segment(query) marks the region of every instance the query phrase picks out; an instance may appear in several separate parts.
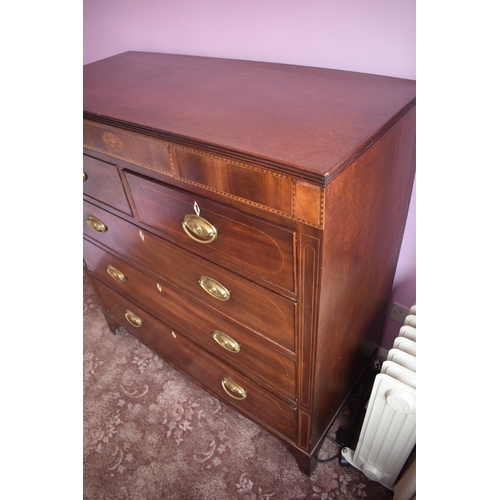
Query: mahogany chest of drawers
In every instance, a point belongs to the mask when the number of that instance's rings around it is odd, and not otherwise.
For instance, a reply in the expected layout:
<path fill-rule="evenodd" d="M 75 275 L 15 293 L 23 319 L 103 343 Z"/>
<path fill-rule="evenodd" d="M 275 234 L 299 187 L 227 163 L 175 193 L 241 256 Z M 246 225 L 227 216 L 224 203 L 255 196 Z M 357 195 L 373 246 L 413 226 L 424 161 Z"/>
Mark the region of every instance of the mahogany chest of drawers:
<path fill-rule="evenodd" d="M 264 427 L 288 446 L 303 471 L 311 474 L 323 439 L 340 406 L 380 341 L 409 204 L 415 169 L 415 81 L 317 68 L 175 55 L 128 52 L 84 66 L 83 232 L 85 266 L 100 297 L 111 331 L 121 325 L 166 360 L 227 405 Z"/>

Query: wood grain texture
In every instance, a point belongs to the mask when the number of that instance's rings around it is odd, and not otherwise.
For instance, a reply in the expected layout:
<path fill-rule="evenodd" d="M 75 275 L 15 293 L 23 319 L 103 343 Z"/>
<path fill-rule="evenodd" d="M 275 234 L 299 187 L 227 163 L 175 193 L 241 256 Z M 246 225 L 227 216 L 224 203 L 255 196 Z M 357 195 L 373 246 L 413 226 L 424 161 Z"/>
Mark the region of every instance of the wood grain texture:
<path fill-rule="evenodd" d="M 127 214 L 132 216 L 132 213 L 121 179 L 117 166 L 86 155 L 83 155 L 83 171 L 84 175 L 83 190 L 83 194 L 97 200 L 104 200 L 107 205 Z"/>
<path fill-rule="evenodd" d="M 197 183 L 237 197 L 252 201 L 260 205 L 288 214 L 293 214 L 293 191 L 294 183 L 291 178 L 261 169 L 232 161 L 226 161 L 213 155 L 204 154 L 198 151 L 175 147 L 171 147 L 172 160 L 176 173 L 182 179 Z"/>
<path fill-rule="evenodd" d="M 289 352 L 280 348 L 265 337 L 227 318 L 222 317 L 204 304 L 202 300 L 196 298 L 164 280 L 144 274 L 126 262 L 109 253 L 87 240 L 84 240 L 85 263 L 89 271 L 109 286 L 138 303 L 142 307 L 152 310 L 155 315 L 189 338 L 193 339 L 217 357 L 229 364 L 238 367 L 244 367 L 246 373 L 274 391 L 295 402 L 295 362 Z M 221 331 L 231 337 L 239 346 L 239 352 L 230 352 L 215 341 L 212 336 L 214 331 Z M 125 277 L 125 282 L 118 281 L 107 272 L 109 265 L 120 271 Z"/>
<path fill-rule="evenodd" d="M 282 439 L 305 474 L 313 473 L 321 443 L 347 395 L 379 343 L 403 234 L 415 171 L 415 81 L 323 69 L 197 57 L 129 52 L 87 65 L 84 70 L 85 161 L 99 178 L 84 188 L 84 260 L 103 299 L 110 329 L 120 324 L 205 389 Z M 194 241 L 181 226 L 185 216 L 197 212 L 217 229 L 217 237 L 207 244 Z M 226 353 L 210 338 L 213 330 L 223 331 L 242 344 L 241 356 Z M 220 378 L 228 377 L 248 388 L 249 399 L 234 401 L 220 386 Z M 199 286 L 203 275 L 212 278 L 229 290 L 230 300 L 221 301 Z M 141 312 L 150 327 L 138 330 L 127 324 L 122 312 L 125 306 Z M 117 284 L 105 269 L 108 263 L 124 270 L 129 282 Z M 90 214 L 102 221 L 107 230 L 99 235 L 86 223 Z"/>
<path fill-rule="evenodd" d="M 248 155 L 270 161 L 278 169 L 317 181 L 327 178 L 375 140 L 415 99 L 415 81 L 326 69 L 223 59 L 148 53 L 129 52 L 84 66 L 84 109 L 87 115 L 110 121 L 125 122 L 137 130 L 148 130 L 166 138 L 182 139 L 219 147 L 242 156 Z"/>
<path fill-rule="evenodd" d="M 201 197 L 194 196 L 189 192 L 172 189 L 164 184 L 152 182 L 147 179 L 130 174 L 126 175 L 137 217 L 140 221 L 160 231 L 168 238 L 194 253 L 199 254 L 225 266 L 232 265 L 235 270 L 245 269 L 250 273 L 293 292 L 295 291 L 294 257 L 294 242 L 295 236 L 293 232 L 234 211 Z M 214 241 L 207 244 L 197 242 L 187 234 L 182 224 L 186 215 L 195 215 L 195 202 L 202 217 L 216 228 L 218 235 Z"/>
<path fill-rule="evenodd" d="M 363 365 L 380 343 L 409 204 L 415 169 L 415 110 L 404 117 L 362 156 L 331 183 L 327 191 L 328 204 L 335 208 L 330 214 L 325 232 L 323 256 L 322 289 L 319 305 L 316 373 L 323 375 L 315 378 L 315 415 L 313 443 L 321 436 L 320 429 L 324 428 L 360 372 Z"/>
<path fill-rule="evenodd" d="M 94 279 L 94 283 L 108 312 L 126 329 L 163 358 L 178 367 L 211 391 L 228 404 L 237 407 L 250 418 L 267 427 L 284 437 L 294 440 L 296 433 L 296 410 L 290 405 L 271 395 L 239 372 L 223 364 L 180 334 L 151 315 L 146 311 L 113 290 L 98 280 Z M 223 379 L 229 379 L 244 389 L 247 395 L 244 399 L 238 400 L 233 398 L 226 393 L 222 387 Z M 128 322 L 126 318 L 127 311 L 131 311 L 143 322 L 139 327 L 135 327 Z"/>
<path fill-rule="evenodd" d="M 122 128 L 104 126 L 100 123 L 84 120 L 83 125 L 83 143 L 85 147 L 108 155 L 114 158 L 122 159 L 134 164 L 159 171 L 168 175 L 171 174 L 171 169 L 167 145 L 164 141 L 158 140 L 148 136 L 129 132 Z"/>
<path fill-rule="evenodd" d="M 207 306 L 251 328 L 292 352 L 295 352 L 295 316 L 296 302 L 270 291 L 225 269 L 187 252 L 155 235 L 105 211 L 97 206 L 84 202 L 83 219 L 83 232 L 88 237 L 116 252 L 127 261 L 132 261 L 136 267 L 149 269 L 156 275 L 165 279 L 194 296 L 205 302 Z M 201 276 L 208 276 L 216 280 L 231 292 L 230 300 L 222 301 L 209 295 L 199 284 Z M 88 226 L 87 221 L 89 215 L 96 217 L 109 229 L 103 234 L 96 233 Z"/>

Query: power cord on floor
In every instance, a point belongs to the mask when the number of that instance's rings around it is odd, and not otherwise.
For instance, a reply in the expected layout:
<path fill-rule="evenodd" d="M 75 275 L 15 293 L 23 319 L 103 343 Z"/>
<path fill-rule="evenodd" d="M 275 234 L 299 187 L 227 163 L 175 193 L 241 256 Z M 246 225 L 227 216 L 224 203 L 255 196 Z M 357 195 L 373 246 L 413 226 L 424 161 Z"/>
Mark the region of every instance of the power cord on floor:
<path fill-rule="evenodd" d="M 366 408 L 370 395 L 374 379 L 374 378 L 380 371 L 380 363 L 378 360 L 374 360 L 372 369 L 368 375 L 368 379 L 361 387 L 360 403 L 357 416 L 355 418 L 353 428 L 349 430 L 345 429 L 339 429 L 337 433 L 337 440 L 327 435 L 325 438 L 332 442 L 341 449 L 345 447 L 349 447 L 354 436 L 359 427 L 360 422 Z M 340 457 L 341 466 L 349 465 L 342 461 L 341 450 L 335 455 L 326 459 L 318 459 L 317 463 L 326 463 L 331 462 Z"/>
<path fill-rule="evenodd" d="M 318 463 L 325 463 L 330 462 L 335 460 L 339 457 L 341 453 L 340 452 L 338 453 L 332 457 L 325 459 L 317 459 Z M 326 438 L 334 443 L 334 444 L 340 448 L 343 448 L 343 446 L 336 442 L 334 439 L 327 435 Z"/>
<path fill-rule="evenodd" d="M 349 445 L 351 441 L 351 433 L 346 433 L 341 429 L 338 434 L 338 438 L 340 438 L 338 441 L 327 435 L 326 438 L 337 446 L 341 449 Z M 332 457 L 325 459 L 317 459 L 318 463 L 327 463 L 332 461 L 340 457 L 341 457 L 341 451 Z"/>

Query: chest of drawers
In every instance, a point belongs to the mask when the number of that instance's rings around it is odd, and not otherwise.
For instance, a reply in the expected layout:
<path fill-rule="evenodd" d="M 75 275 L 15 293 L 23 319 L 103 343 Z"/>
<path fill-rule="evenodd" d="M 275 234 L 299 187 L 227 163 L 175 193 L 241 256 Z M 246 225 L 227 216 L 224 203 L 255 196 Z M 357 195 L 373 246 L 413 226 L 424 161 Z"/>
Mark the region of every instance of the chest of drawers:
<path fill-rule="evenodd" d="M 200 386 L 283 441 L 294 455 L 300 468 L 308 475 L 314 469 L 320 445 L 342 403 L 380 341 L 406 219 L 415 170 L 415 81 L 315 68 L 173 55 L 129 52 L 84 66 L 83 222 L 85 266 L 100 297 L 111 331 L 122 326 Z"/>

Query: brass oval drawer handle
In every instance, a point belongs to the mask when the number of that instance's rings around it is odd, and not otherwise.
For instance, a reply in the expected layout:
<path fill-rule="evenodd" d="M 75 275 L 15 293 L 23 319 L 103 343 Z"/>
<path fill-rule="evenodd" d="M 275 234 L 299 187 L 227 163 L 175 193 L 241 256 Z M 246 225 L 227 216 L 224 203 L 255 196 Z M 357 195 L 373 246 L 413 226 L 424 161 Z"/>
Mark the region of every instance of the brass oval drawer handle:
<path fill-rule="evenodd" d="M 142 321 L 139 317 L 129 310 L 125 311 L 125 316 L 128 322 L 133 326 L 137 328 L 141 326 L 142 325 Z"/>
<path fill-rule="evenodd" d="M 86 223 L 95 231 L 100 234 L 102 234 L 106 232 L 107 231 L 107 227 L 98 219 L 92 216 L 88 216 Z"/>
<path fill-rule="evenodd" d="M 206 276 L 202 276 L 199 280 L 200 286 L 209 294 L 213 297 L 217 299 L 222 301 L 226 301 L 230 299 L 230 291 L 220 283 L 214 279 Z"/>
<path fill-rule="evenodd" d="M 195 214 L 186 215 L 182 223 L 182 227 L 188 236 L 195 241 L 206 244 L 214 241 L 218 236 L 217 229 L 209 222 L 205 219 Z"/>
<path fill-rule="evenodd" d="M 241 349 L 241 345 L 233 339 L 226 334 L 216 329 L 212 334 L 213 339 L 222 347 L 227 350 L 234 353 L 238 353 Z"/>
<path fill-rule="evenodd" d="M 120 271 L 114 267 L 110 265 L 108 265 L 106 270 L 109 275 L 114 279 L 119 282 L 125 282 L 126 280 L 126 276 Z"/>
<path fill-rule="evenodd" d="M 84 172 L 83 173 L 83 182 L 85 182 L 88 178 L 87 174 Z"/>
<path fill-rule="evenodd" d="M 226 378 L 221 381 L 224 391 L 232 398 L 238 400 L 244 400 L 247 396 L 247 392 L 240 386 L 231 380 Z"/>

